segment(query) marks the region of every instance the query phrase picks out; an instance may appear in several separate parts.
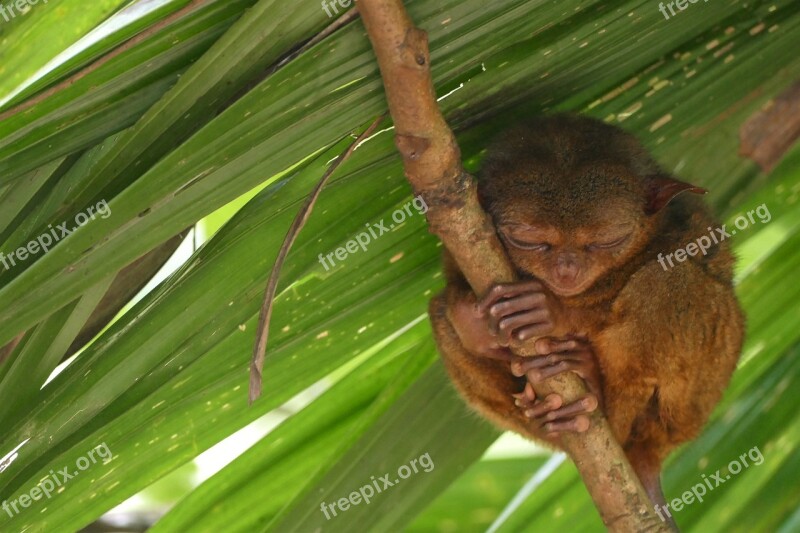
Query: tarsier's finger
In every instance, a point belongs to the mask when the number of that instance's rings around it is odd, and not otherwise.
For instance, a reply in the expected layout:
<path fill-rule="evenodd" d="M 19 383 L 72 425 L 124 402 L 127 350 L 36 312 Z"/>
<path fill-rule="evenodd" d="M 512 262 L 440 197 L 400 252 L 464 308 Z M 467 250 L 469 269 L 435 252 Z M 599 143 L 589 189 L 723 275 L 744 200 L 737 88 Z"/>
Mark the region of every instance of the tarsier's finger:
<path fill-rule="evenodd" d="M 530 280 L 521 282 L 508 284 L 498 284 L 492 287 L 481 299 L 478 304 L 480 310 L 484 313 L 488 314 L 489 309 L 492 305 L 500 300 L 510 298 L 524 293 L 533 292 L 539 292 L 544 288 L 540 282 Z"/>
<path fill-rule="evenodd" d="M 584 361 L 567 357 L 562 359 L 557 364 L 532 369 L 525 374 L 532 383 L 539 383 L 554 376 L 562 373 L 571 371 L 577 374 L 581 377 L 585 379 L 590 373 L 588 366 Z"/>
<path fill-rule="evenodd" d="M 536 311 L 542 314 L 540 321 L 549 318 L 549 312 L 543 307 L 544 295 L 540 293 L 528 293 L 491 305 L 488 309 L 485 315 L 488 322 L 490 331 L 497 335 L 501 334 L 500 325 L 502 321 L 513 317 L 517 317 L 523 313 Z M 510 328 L 504 336 L 508 337 L 510 333 L 516 326 Z M 518 325 L 526 325 L 522 323 Z"/>
<path fill-rule="evenodd" d="M 555 365 L 565 360 L 578 360 L 569 353 L 565 354 L 554 353 L 548 355 L 525 357 L 514 357 L 511 363 L 511 367 L 512 374 L 518 377 L 526 375 L 528 371 L 535 369 L 542 368 Z"/>
<path fill-rule="evenodd" d="M 554 326 L 553 322 L 548 317 L 545 321 L 520 328 L 514 332 L 514 337 L 520 341 L 524 341 L 528 339 L 545 335 L 551 332 Z"/>
<path fill-rule="evenodd" d="M 577 340 L 570 338 L 564 338 L 544 337 L 536 341 L 535 346 L 536 352 L 540 355 L 548 355 L 554 353 L 573 351 L 578 349 L 582 346 Z"/>
<path fill-rule="evenodd" d="M 510 342 L 512 333 L 519 328 L 546 322 L 549 318 L 549 314 L 546 310 L 540 309 L 524 312 L 503 318 L 498 322 L 496 327 L 498 336 L 502 342 Z M 490 319 L 490 329 L 492 322 Z"/>
<path fill-rule="evenodd" d="M 545 295 L 540 292 L 525 293 L 494 303 L 487 308 L 488 315 L 496 318 L 505 317 L 517 313 L 531 310 L 543 307 L 546 301 Z"/>

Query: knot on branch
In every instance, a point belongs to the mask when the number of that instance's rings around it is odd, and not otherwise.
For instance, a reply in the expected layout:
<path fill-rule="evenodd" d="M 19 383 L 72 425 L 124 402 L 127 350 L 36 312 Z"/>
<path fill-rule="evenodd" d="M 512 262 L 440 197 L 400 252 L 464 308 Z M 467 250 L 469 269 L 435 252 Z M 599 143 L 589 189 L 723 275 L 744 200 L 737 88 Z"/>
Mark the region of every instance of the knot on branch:
<path fill-rule="evenodd" d="M 415 161 L 419 160 L 430 147 L 431 146 L 431 142 L 428 138 L 402 134 L 398 133 L 395 138 L 395 143 L 398 149 L 404 158 L 408 160 Z"/>
<path fill-rule="evenodd" d="M 416 27 L 412 27 L 407 30 L 404 40 L 399 47 L 399 54 L 404 64 L 427 68 L 429 62 L 429 49 L 427 32 Z"/>

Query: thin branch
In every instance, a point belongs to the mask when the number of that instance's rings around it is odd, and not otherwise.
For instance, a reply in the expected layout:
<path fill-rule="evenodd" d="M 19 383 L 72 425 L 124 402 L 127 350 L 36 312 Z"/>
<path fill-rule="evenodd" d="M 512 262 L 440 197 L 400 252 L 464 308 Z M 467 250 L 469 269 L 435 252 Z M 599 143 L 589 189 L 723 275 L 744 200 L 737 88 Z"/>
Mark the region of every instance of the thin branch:
<path fill-rule="evenodd" d="M 0 121 L 21 113 L 37 105 L 48 98 L 64 90 L 98 69 L 113 59 L 136 46 L 158 32 L 210 0 L 191 0 L 186 6 L 172 13 L 152 26 L 147 28 L 75 73 L 64 80 L 31 98 L 7 110 L 0 113 Z"/>
<path fill-rule="evenodd" d="M 250 367 L 250 379 L 249 400 L 251 405 L 262 394 L 262 375 L 274 298 L 276 293 L 280 272 L 288 254 L 299 233 L 307 221 L 314 206 L 321 192 L 331 175 L 347 160 L 362 141 L 370 136 L 385 118 L 385 114 L 378 117 L 329 167 L 321 179 L 317 184 L 296 216 L 284 240 L 272 270 L 267 286 L 261 308 L 256 341 Z"/>
<path fill-rule="evenodd" d="M 439 236 L 456 261 L 476 294 L 481 295 L 497 282 L 510 282 L 516 279 L 515 270 L 507 257 L 491 220 L 479 205 L 475 181 L 463 168 L 457 143 L 438 107 L 430 72 L 430 56 L 426 32 L 414 26 L 405 9 L 402 0 L 356 0 L 376 55 L 384 81 L 387 99 L 396 130 L 396 144 L 403 157 L 405 172 L 416 193 L 422 195 L 429 207 L 427 215 L 431 231 Z M 590 430 L 580 435 L 565 435 L 561 443 L 576 465 L 605 525 L 613 532 L 670 531 L 669 527 L 658 519 L 646 494 L 602 414 L 598 412 L 592 416 Z M 537 396 L 543 397 L 552 392 L 560 393 L 566 405 L 585 393 L 584 383 L 577 376 L 569 374 L 555 377 L 536 389 Z M 527 342 L 513 350 L 519 355 L 534 355 L 533 342 Z"/>

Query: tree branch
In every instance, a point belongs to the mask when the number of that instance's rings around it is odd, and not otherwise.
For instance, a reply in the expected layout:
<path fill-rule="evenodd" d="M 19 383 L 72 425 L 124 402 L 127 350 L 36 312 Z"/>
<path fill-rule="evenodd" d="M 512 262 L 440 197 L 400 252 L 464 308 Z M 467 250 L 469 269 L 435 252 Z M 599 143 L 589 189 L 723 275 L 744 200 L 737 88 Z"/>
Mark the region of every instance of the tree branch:
<path fill-rule="evenodd" d="M 357 0 L 362 19 L 376 54 L 383 78 L 390 111 L 395 123 L 397 147 L 403 157 L 405 172 L 416 194 L 421 194 L 429 207 L 427 215 L 431 231 L 439 237 L 454 257 L 476 294 L 483 295 L 494 283 L 515 281 L 516 274 L 495 231 L 492 221 L 479 205 L 475 180 L 463 169 L 456 140 L 439 110 L 430 73 L 430 57 L 426 32 L 414 26 L 400 0 Z M 655 516 L 651 503 L 602 414 L 596 411 L 591 418 L 591 429 L 582 435 L 564 435 L 561 443 L 576 465 L 605 525 L 612 531 L 670 531 L 669 527 Z M 552 392 L 560 393 L 566 405 L 586 392 L 583 383 L 575 374 L 554 377 L 535 391 L 541 398 Z M 514 351 L 519 355 L 534 355 L 533 343 L 528 341 Z"/>
<path fill-rule="evenodd" d="M 260 311 L 255 343 L 250 368 L 249 402 L 251 406 L 261 396 L 263 376 L 262 376 L 273 306 L 282 267 L 294 242 L 307 221 L 325 185 L 334 172 L 346 161 L 363 141 L 371 135 L 387 115 L 383 114 L 374 120 L 372 124 L 350 144 L 348 148 L 332 163 L 314 188 L 295 218 L 282 244 L 270 275 Z"/>

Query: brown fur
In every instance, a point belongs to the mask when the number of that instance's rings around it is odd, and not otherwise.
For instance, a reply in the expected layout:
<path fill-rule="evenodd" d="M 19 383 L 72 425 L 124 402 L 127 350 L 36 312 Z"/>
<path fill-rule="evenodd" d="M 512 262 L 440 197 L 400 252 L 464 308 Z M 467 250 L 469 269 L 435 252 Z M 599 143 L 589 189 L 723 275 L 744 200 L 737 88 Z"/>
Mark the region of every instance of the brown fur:
<path fill-rule="evenodd" d="M 653 214 L 647 214 L 653 179 L 666 176 L 633 137 L 619 129 L 585 118 L 555 115 L 509 131 L 490 150 L 479 180 L 480 198 L 500 229 L 508 223 L 548 228 L 544 233 L 561 245 L 582 250 L 609 226 L 622 222 L 636 229 L 621 249 L 597 254 L 579 252 L 580 278 L 590 285 L 576 295 L 560 296 L 552 289 L 548 292 L 559 304 L 552 336 L 583 335 L 590 340 L 601 370 L 604 409 L 613 431 L 643 482 L 650 487 L 657 483 L 662 462 L 676 446 L 697 436 L 723 393 L 736 366 L 743 338 L 744 320 L 732 288 L 733 257 L 726 241 L 665 271 L 656 258 L 684 247 L 719 226 L 700 199 L 684 192 Z M 470 405 L 498 426 L 541 441 L 544 436 L 519 412 L 510 394 L 520 392 L 526 380 L 511 375 L 508 363 L 467 352 L 453 324 L 452 310 L 456 302 L 476 299 L 449 254 L 445 253 L 446 290 L 431 302 L 430 311 L 440 352 L 455 386 Z M 551 286 L 555 266 L 547 254 L 506 246 L 522 278 L 536 278 Z"/>

